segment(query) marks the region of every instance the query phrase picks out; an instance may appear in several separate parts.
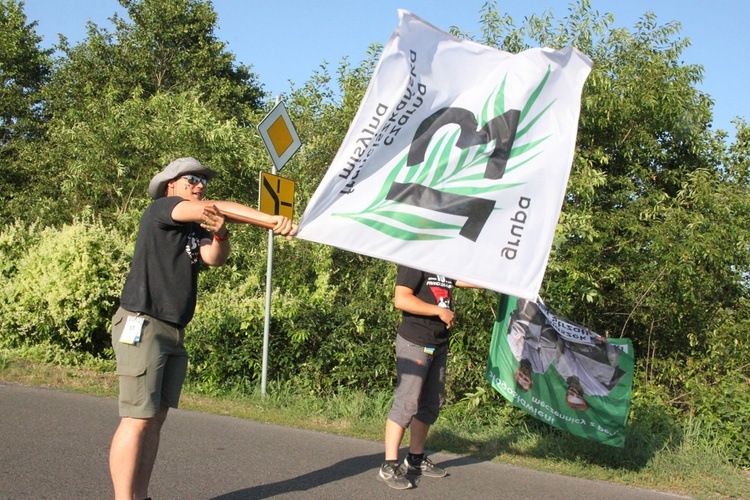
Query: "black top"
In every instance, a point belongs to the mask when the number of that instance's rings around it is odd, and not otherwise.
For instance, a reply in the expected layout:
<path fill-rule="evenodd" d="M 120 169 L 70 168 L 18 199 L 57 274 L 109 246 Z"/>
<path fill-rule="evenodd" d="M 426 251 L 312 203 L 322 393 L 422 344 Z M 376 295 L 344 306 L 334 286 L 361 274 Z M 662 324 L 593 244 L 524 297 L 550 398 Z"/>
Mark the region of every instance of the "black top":
<path fill-rule="evenodd" d="M 200 240 L 211 237 L 209 232 L 196 223 L 183 223 L 175 222 L 170 215 L 177 204 L 185 200 L 179 196 L 158 198 L 147 207 L 141 219 L 130 271 L 125 283 L 121 297 L 121 306 L 126 310 L 143 313 L 167 322 L 173 323 L 184 327 L 192 319 L 195 309 L 197 293 L 197 279 L 200 261 Z"/>
<path fill-rule="evenodd" d="M 399 265 L 396 285 L 410 288 L 416 297 L 427 303 L 447 308 L 452 309 L 451 297 L 455 281 L 440 275 L 425 272 L 404 266 Z M 444 322 L 437 316 L 423 316 L 402 311 L 402 320 L 398 329 L 398 334 L 408 341 L 422 346 L 435 347 L 442 345 L 448 342 L 450 332 Z"/>

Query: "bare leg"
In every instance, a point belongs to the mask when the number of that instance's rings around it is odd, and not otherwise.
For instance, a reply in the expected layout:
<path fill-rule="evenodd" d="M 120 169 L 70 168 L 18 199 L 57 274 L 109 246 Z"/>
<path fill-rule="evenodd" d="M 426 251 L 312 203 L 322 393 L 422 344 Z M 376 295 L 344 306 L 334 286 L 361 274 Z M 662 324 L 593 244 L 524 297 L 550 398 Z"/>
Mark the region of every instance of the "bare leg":
<path fill-rule="evenodd" d="M 387 418 L 385 429 L 385 460 L 398 460 L 398 451 L 405 432 L 405 429 L 391 420 Z"/>
<path fill-rule="evenodd" d="M 425 442 L 430 426 L 430 425 L 424 423 L 413 417 L 410 427 L 410 441 L 409 452 L 413 454 L 420 454 L 424 452 Z"/>
<path fill-rule="evenodd" d="M 166 419 L 169 407 L 161 406 L 158 415 L 148 427 L 145 440 L 143 444 L 142 454 L 135 485 L 136 499 L 143 499 L 148 498 L 148 489 L 159 446 L 161 429 Z"/>
<path fill-rule="evenodd" d="M 150 419 L 140 419 L 123 417 L 115 433 L 111 444 L 109 460 L 110 471 L 114 489 L 115 500 L 133 500 L 137 473 L 140 465 L 142 451 L 148 425 Z"/>
<path fill-rule="evenodd" d="M 123 417 L 116 431 L 111 444 L 109 460 L 111 476 L 116 500 L 130 500 L 147 497 L 148 484 L 158 448 L 160 430 L 166 416 L 167 408 L 163 406 L 157 417 L 144 419 Z"/>

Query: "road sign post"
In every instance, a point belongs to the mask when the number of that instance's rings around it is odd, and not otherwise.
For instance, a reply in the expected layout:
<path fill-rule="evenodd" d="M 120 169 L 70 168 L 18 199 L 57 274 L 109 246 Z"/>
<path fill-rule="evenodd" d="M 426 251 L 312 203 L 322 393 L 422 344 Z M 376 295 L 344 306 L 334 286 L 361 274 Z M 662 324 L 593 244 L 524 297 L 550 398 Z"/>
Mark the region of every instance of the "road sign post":
<path fill-rule="evenodd" d="M 273 162 L 272 173 L 270 177 L 265 177 L 261 173 L 259 211 L 273 215 L 285 215 L 291 219 L 293 214 L 293 205 L 294 183 L 276 175 L 302 144 L 299 138 L 283 103 L 277 98 L 276 106 L 269 113 L 258 125 L 258 130 Z M 261 395 L 265 397 L 267 384 L 267 370 L 269 345 L 272 287 L 273 253 L 273 230 L 268 231 L 268 249 L 264 333 L 262 362 Z M 288 184 L 281 181 L 291 182 L 291 193 Z"/>

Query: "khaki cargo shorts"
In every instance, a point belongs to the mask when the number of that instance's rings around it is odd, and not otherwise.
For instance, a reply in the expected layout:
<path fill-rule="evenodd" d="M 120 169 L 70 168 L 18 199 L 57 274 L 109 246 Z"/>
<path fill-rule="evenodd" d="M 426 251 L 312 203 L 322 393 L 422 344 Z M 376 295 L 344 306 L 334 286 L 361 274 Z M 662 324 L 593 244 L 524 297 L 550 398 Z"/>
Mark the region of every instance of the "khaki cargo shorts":
<path fill-rule="evenodd" d="M 112 319 L 112 343 L 116 357 L 119 382 L 119 413 L 121 417 L 144 418 L 152 418 L 158 414 L 160 406 L 177 408 L 183 383 L 187 374 L 188 356 L 184 346 L 184 329 L 143 314 L 138 315 L 144 318 L 140 341 L 131 345 L 120 341 L 128 316 L 137 315 L 120 307 Z"/>

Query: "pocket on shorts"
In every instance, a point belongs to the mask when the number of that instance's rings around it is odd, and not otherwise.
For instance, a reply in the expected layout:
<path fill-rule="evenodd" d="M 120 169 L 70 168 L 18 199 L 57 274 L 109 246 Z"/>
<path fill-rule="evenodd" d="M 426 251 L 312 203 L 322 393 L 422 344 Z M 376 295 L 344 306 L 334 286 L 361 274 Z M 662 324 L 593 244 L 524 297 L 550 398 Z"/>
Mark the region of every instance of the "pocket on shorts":
<path fill-rule="evenodd" d="M 146 396 L 145 383 L 147 367 L 131 366 L 117 366 L 117 374 L 119 379 L 120 393 L 120 402 L 131 405 L 139 406 L 144 403 Z"/>
<path fill-rule="evenodd" d="M 119 340 L 120 336 L 124 327 L 125 316 L 118 311 L 112 319 L 111 336 L 111 342 L 114 347 Z"/>

